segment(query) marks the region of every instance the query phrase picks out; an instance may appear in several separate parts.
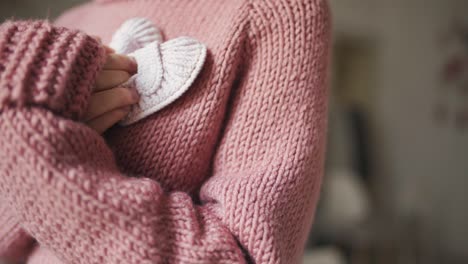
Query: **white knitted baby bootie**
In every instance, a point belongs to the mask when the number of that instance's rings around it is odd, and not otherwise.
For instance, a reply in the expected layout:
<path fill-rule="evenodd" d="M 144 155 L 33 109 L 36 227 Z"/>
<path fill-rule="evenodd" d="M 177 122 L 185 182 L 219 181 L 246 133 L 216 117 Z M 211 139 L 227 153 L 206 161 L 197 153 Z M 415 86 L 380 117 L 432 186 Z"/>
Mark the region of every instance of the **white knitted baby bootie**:
<path fill-rule="evenodd" d="M 124 86 L 129 87 L 135 87 L 138 91 L 140 95 L 140 102 L 133 106 L 129 114 L 119 123 L 122 125 L 129 125 L 138 121 L 158 111 L 173 102 L 183 94 L 192 84 L 198 75 L 202 68 L 206 58 L 206 47 L 196 40 L 188 37 L 181 37 L 162 43 L 163 39 L 160 32 L 152 22 L 144 18 L 135 18 L 126 21 L 115 33 L 110 44 L 110 46 L 118 53 L 126 54 L 135 58 L 138 65 L 138 73 L 131 78 Z"/>
<path fill-rule="evenodd" d="M 133 18 L 124 22 L 120 27 L 114 34 L 110 45 L 117 53 L 124 54 L 128 54 L 146 46 L 152 42 L 156 41 L 162 44 L 163 40 L 161 33 L 158 28 L 149 20 L 145 18 Z"/>

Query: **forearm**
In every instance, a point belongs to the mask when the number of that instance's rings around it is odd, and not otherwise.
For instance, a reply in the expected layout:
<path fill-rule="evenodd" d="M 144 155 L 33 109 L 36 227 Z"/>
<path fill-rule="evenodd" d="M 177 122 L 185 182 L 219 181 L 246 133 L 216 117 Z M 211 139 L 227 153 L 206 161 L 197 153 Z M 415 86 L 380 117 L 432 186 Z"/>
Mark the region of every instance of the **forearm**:
<path fill-rule="evenodd" d="M 78 119 L 83 115 L 93 84 L 95 76 L 105 60 L 105 52 L 97 41 L 80 32 L 52 26 L 46 21 L 8 21 L 0 25 L 0 115 L 9 110 L 15 111 L 31 107 L 39 107 L 52 111 L 65 117 Z M 14 211 L 8 206 L 4 196 L 0 195 L 0 255 L 0 259 L 7 259 L 19 262 L 29 254 L 31 244 L 34 240 L 23 228 Z M 6 144 L 1 143 L 0 153 L 5 154 Z M 8 153 L 13 157 L 21 155 L 20 153 Z M 2 178 L 5 172 L 1 171 Z"/>
<path fill-rule="evenodd" d="M 9 107 L 40 106 L 66 117 L 75 118 L 82 116 L 90 95 L 94 80 L 105 59 L 105 51 L 96 40 L 79 31 L 52 26 L 48 21 L 8 21 L 0 25 L 0 112 Z"/>
<path fill-rule="evenodd" d="M 21 221 L 38 241 L 49 248 L 69 263 L 159 263 L 166 260 L 172 263 L 244 263 L 244 258 L 232 234 L 212 212 L 211 206 L 199 206 L 194 204 L 189 195 L 179 192 L 165 193 L 157 182 L 142 178 L 130 178 L 120 173 L 116 165 L 111 151 L 100 136 L 82 124 L 58 117 L 47 111 L 40 109 L 27 109 L 19 111 L 8 110 L 0 115 L 0 138 L 4 147 L 2 153 L 5 158 L 0 161 L 0 194 L 7 197 Z M 13 155 L 22 152 L 19 156 Z M 40 127 L 44 128 L 40 133 Z"/>

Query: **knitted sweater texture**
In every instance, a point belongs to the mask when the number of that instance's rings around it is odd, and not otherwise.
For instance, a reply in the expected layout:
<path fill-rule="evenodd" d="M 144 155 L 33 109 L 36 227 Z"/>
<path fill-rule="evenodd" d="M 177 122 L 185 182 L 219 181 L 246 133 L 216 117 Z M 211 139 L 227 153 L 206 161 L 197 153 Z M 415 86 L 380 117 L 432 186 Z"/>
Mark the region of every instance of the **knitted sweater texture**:
<path fill-rule="evenodd" d="M 27 263 L 120 263 L 133 264 L 156 263 L 299 263 L 311 224 L 319 194 L 324 160 L 327 102 L 327 74 L 330 31 L 328 7 L 325 0 L 100 0 L 80 6 L 63 15 L 54 26 L 44 21 L 8 22 L 0 25 L 0 256 L 16 260 L 27 255 Z M 90 35 L 99 35 L 106 43 L 122 22 L 133 17 L 147 17 L 161 28 L 166 39 L 187 35 L 199 40 L 209 48 L 206 63 L 194 84 L 183 96 L 163 110 L 127 127 L 115 126 L 101 136 L 81 122 L 97 75 L 105 60 L 105 52 Z"/>

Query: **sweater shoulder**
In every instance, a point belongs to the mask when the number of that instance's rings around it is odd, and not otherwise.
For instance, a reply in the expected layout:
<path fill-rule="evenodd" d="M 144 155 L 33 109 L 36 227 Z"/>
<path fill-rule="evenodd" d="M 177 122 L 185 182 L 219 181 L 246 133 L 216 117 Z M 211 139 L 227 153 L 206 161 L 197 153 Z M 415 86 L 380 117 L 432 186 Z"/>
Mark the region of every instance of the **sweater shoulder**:
<path fill-rule="evenodd" d="M 311 7 L 312 9 L 317 11 L 320 9 L 328 9 L 329 5 L 329 0 L 246 0 L 247 3 L 249 3 L 253 5 L 260 6 L 266 8 L 277 6 L 282 6 L 288 8 L 292 8 L 302 6 L 306 7 L 307 6 Z"/>
<path fill-rule="evenodd" d="M 301 54 L 309 53 L 320 47 L 321 54 L 325 55 L 328 51 L 331 39 L 331 21 L 330 10 L 328 0 L 249 0 L 249 29 L 247 32 L 246 45 L 250 48 L 250 52 L 254 52 L 259 47 L 267 47 L 280 50 L 289 49 L 295 50 Z"/>
<path fill-rule="evenodd" d="M 283 28 L 294 31 L 298 27 L 310 26 L 314 27 L 327 28 L 330 26 L 330 10 L 328 0 L 247 0 L 250 7 L 250 20 L 254 27 L 257 26 L 267 28 L 275 27 L 276 24 L 281 24 Z"/>

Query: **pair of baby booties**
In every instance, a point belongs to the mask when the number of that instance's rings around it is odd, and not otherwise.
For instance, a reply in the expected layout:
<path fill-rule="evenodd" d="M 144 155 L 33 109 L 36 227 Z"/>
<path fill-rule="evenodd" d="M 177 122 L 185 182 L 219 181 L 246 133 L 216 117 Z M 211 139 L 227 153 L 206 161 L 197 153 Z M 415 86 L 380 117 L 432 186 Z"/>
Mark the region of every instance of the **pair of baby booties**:
<path fill-rule="evenodd" d="M 140 96 L 140 101 L 132 107 L 129 113 L 120 123 L 120 125 L 126 126 L 134 123 L 162 109 L 166 106 L 173 102 L 189 89 L 200 72 L 206 59 L 207 50 L 205 46 L 197 40 L 187 37 L 180 37 L 164 42 L 161 34 L 158 28 L 149 20 L 145 18 L 132 18 L 123 23 L 121 27 L 114 34 L 109 46 L 119 53 L 135 58 L 138 66 L 138 72 L 127 81 L 123 86 L 131 88 L 136 88 Z"/>

